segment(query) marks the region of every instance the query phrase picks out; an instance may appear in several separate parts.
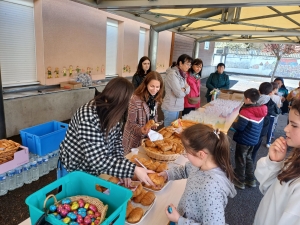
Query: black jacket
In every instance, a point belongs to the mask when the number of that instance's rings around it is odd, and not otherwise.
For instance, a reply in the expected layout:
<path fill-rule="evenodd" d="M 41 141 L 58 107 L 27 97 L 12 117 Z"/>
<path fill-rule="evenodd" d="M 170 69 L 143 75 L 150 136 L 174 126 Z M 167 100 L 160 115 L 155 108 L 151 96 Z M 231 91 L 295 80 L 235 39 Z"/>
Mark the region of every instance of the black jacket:
<path fill-rule="evenodd" d="M 132 79 L 132 83 L 135 89 L 137 89 L 138 86 L 142 83 L 144 78 L 145 78 L 146 74 L 142 75 L 135 73 Z"/>
<path fill-rule="evenodd" d="M 261 137 L 266 135 L 267 134 L 270 122 L 270 116 L 274 116 L 275 117 L 281 113 L 281 111 L 276 104 L 271 98 L 265 105 L 267 106 L 268 110 L 268 112 L 265 118 L 264 117 L 264 122 L 263 127 L 261 133 Z"/>

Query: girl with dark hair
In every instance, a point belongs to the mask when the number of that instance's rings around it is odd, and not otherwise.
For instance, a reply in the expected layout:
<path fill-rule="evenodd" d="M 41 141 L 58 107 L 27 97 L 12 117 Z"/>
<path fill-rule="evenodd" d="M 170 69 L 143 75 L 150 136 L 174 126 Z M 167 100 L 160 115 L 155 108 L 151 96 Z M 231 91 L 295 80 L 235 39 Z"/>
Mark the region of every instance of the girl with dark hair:
<path fill-rule="evenodd" d="M 186 81 L 186 74 L 191 66 L 192 59 L 188 54 L 184 54 L 178 57 L 176 66 L 168 68 L 166 72 L 165 78 L 164 83 L 165 81 L 165 96 L 161 107 L 164 114 L 164 126 L 170 126 L 172 122 L 179 118 L 179 112 L 184 109 L 184 98 L 190 91 L 190 87 Z"/>
<path fill-rule="evenodd" d="M 157 109 L 158 105 L 162 103 L 163 86 L 163 81 L 161 76 L 157 71 L 152 71 L 146 76 L 144 80 L 139 87 L 135 90 L 134 94 L 130 100 L 129 104 L 128 113 L 128 118 L 125 127 L 123 136 L 123 140 L 124 152 L 125 155 L 130 152 L 131 148 L 136 148 L 140 146 L 142 139 L 146 137 L 150 130 L 151 129 L 145 126 L 148 121 L 152 119 L 156 121 L 158 117 L 157 113 Z"/>
<path fill-rule="evenodd" d="M 182 113 L 182 116 L 189 113 L 190 111 L 195 110 L 195 109 L 200 107 L 200 88 L 201 84 L 200 80 L 203 66 L 203 62 L 202 60 L 197 58 L 192 61 L 191 67 L 188 73 L 187 74 L 187 82 L 190 87 L 190 93 L 185 96 L 184 99 L 184 109 Z"/>
<path fill-rule="evenodd" d="M 151 72 L 151 62 L 149 57 L 145 56 L 143 56 L 139 61 L 137 68 L 137 70 L 132 79 L 132 83 L 135 89 L 139 88 L 138 87 L 142 82 L 146 75 L 150 72 Z"/>
<path fill-rule="evenodd" d="M 288 89 L 285 87 L 283 78 L 282 77 L 278 77 L 273 81 L 278 84 L 278 94 L 281 98 L 282 103 L 281 112 L 283 114 L 288 113 L 289 109 L 288 111 L 288 106 L 289 104 L 286 98 L 287 98 L 288 94 Z"/>
<path fill-rule="evenodd" d="M 228 138 L 224 133 L 203 124 L 197 124 L 188 128 L 181 133 L 181 139 L 186 151 L 186 156 L 189 161 L 184 166 L 174 167 L 159 174 L 166 179 L 171 180 L 187 179 L 185 190 L 176 209 L 173 204 L 168 205 L 173 209 L 168 212 L 168 206 L 166 210 L 166 214 L 170 221 L 174 222 L 179 225 L 188 224 L 225 224 L 225 210 L 228 200 L 228 196 L 232 198 L 236 195 L 236 191 L 232 182 L 234 178 L 234 173 L 230 163 L 230 146 Z"/>
<path fill-rule="evenodd" d="M 127 187 L 130 183 L 134 174 L 142 181 L 153 184 L 147 174 L 152 172 L 136 166 L 124 157 L 124 150 L 122 144 L 122 133 L 119 121 L 127 108 L 134 89 L 131 83 L 126 78 L 118 77 L 111 80 L 106 86 L 102 92 L 98 94 L 95 98 L 79 108 L 75 113 L 71 120 L 65 137 L 60 146 L 59 159 L 59 163 L 57 172 L 58 178 L 63 176 L 70 172 L 79 170 L 97 176 L 101 174 L 108 174 L 123 179 Z"/>
<path fill-rule="evenodd" d="M 259 225 L 272 224 L 283 225 L 287 224 L 292 225 L 298 225 L 300 220 L 299 214 L 300 204 L 300 157 L 300 100 L 295 100 L 290 108 L 289 119 L 289 124 L 283 129 L 286 133 L 286 138 L 280 137 L 270 146 L 268 156 L 260 159 L 257 164 L 255 175 L 260 184 L 260 190 L 264 196 L 260 203 L 255 216 L 254 225 Z M 294 148 L 287 158 L 287 146 L 294 147 Z"/>

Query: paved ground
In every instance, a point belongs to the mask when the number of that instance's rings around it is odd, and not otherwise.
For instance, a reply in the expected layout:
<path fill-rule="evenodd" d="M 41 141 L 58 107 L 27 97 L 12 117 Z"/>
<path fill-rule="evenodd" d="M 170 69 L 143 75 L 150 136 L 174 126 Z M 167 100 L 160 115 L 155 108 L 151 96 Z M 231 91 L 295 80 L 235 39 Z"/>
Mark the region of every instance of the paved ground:
<path fill-rule="evenodd" d="M 30 184 L 25 184 L 24 186 L 13 191 L 9 191 L 6 195 L 0 197 L 0 224 L 11 225 L 16 225 L 29 217 L 29 214 L 27 206 L 25 202 L 26 197 L 33 193 L 44 186 L 52 182 L 56 179 L 56 175 L 54 171 L 42 177 L 37 181 L 33 182 Z M 255 188 L 247 188 L 244 190 L 238 190 L 238 195 L 234 198 L 229 200 L 226 210 L 226 222 L 231 225 L 252 225 L 257 208 L 262 197 L 262 195 L 259 191 L 258 187 Z M 245 90 L 252 87 L 257 88 L 261 82 L 270 81 L 270 78 L 253 77 L 233 75 L 230 76 L 231 84 L 231 89 L 241 90 Z M 279 116 L 279 123 L 275 133 L 275 137 L 283 136 L 284 134 L 283 130 L 286 124 L 287 119 L 287 115 Z M 205 83 L 206 79 L 203 78 L 201 88 L 201 105 L 206 104 L 205 94 L 206 92 Z M 265 140 L 263 143 L 258 153 L 258 158 L 262 157 L 267 155 L 267 149 L 265 146 Z M 298 81 L 293 80 L 291 81 L 286 81 L 286 86 L 297 87 Z M 231 158 L 234 159 L 234 154 L 235 144 L 232 140 L 232 145 Z M 20 136 L 10 138 L 20 143 L 21 143 Z M 162 113 L 159 111 L 159 119 L 163 119 Z M 227 134 L 232 138 L 233 133 L 231 131 Z M 233 165 L 234 167 L 234 162 L 232 159 Z"/>

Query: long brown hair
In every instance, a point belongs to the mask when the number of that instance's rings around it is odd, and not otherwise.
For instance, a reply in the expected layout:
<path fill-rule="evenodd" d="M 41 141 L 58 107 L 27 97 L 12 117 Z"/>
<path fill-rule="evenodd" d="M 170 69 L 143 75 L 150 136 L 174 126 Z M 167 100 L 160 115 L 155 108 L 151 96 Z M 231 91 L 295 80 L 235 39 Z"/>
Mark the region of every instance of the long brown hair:
<path fill-rule="evenodd" d="M 146 102 L 149 98 L 149 94 L 150 95 L 148 91 L 147 86 L 152 80 L 156 80 L 160 82 L 160 89 L 156 95 L 155 100 L 159 103 L 161 104 L 162 102 L 162 98 L 164 86 L 162 77 L 161 76 L 158 72 L 154 71 L 151 71 L 151 72 L 147 74 L 143 81 L 135 91 L 134 94 L 140 97 L 140 99 Z"/>
<path fill-rule="evenodd" d="M 192 154 L 204 149 L 207 149 L 214 159 L 217 165 L 225 172 L 227 177 L 232 181 L 235 177 L 234 174 L 233 169 L 230 163 L 230 144 L 227 136 L 222 132 L 218 133 L 212 128 L 206 125 L 202 124 L 196 124 L 186 129 L 182 132 L 181 137 L 182 142 L 186 149 L 192 149 L 191 155 Z"/>
<path fill-rule="evenodd" d="M 300 178 L 300 148 L 294 148 L 291 153 L 289 157 L 285 160 L 284 166 L 278 176 L 278 181 L 279 179 L 280 183 L 285 182 L 287 182 L 291 180 L 295 180 L 298 178 Z M 290 112 L 291 113 L 295 112 L 297 116 L 300 116 L 300 99 L 296 99 L 298 100 L 294 100 L 291 107 Z"/>
<path fill-rule="evenodd" d="M 139 76 L 143 76 L 145 75 L 145 71 L 143 69 L 142 63 L 147 60 L 149 60 L 150 64 L 150 66 L 148 70 L 146 72 L 147 75 L 150 71 L 151 73 L 151 61 L 149 57 L 145 56 L 143 56 L 139 61 L 137 68 L 136 74 L 141 75 Z"/>
<path fill-rule="evenodd" d="M 102 132 L 106 132 L 107 137 L 112 128 L 117 125 L 123 115 L 128 107 L 129 101 L 133 93 L 134 89 L 133 85 L 126 78 L 118 77 L 113 79 L 108 82 L 103 91 L 94 98 L 98 116 L 99 116 L 101 128 Z"/>

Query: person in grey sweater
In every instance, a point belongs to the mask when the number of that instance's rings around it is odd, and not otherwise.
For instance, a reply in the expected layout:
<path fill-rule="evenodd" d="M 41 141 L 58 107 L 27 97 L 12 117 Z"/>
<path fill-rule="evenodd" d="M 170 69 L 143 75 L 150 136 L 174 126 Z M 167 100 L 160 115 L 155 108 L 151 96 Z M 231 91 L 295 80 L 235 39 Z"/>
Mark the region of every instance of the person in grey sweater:
<path fill-rule="evenodd" d="M 187 179 L 186 187 L 178 205 L 177 210 L 172 203 L 166 208 L 166 214 L 169 220 L 179 225 L 225 225 L 225 208 L 228 201 L 228 197 L 232 198 L 236 195 L 236 191 L 232 182 L 234 178 L 233 170 L 230 164 L 230 150 L 228 138 L 224 133 L 203 124 L 196 124 L 183 131 L 181 135 L 182 142 L 186 150 L 186 156 L 189 161 L 184 166 L 174 167 L 159 174 L 166 179 L 171 180 Z M 173 209 L 168 211 L 169 207 Z"/>
<path fill-rule="evenodd" d="M 164 114 L 164 126 L 170 126 L 172 122 L 179 118 L 179 112 L 184 109 L 184 97 L 190 93 L 190 87 L 186 81 L 186 73 L 191 66 L 192 58 L 185 54 L 179 56 L 179 57 L 175 66 L 168 68 L 166 72 L 166 76 L 164 81 L 165 87 L 165 96 L 161 107 Z"/>

